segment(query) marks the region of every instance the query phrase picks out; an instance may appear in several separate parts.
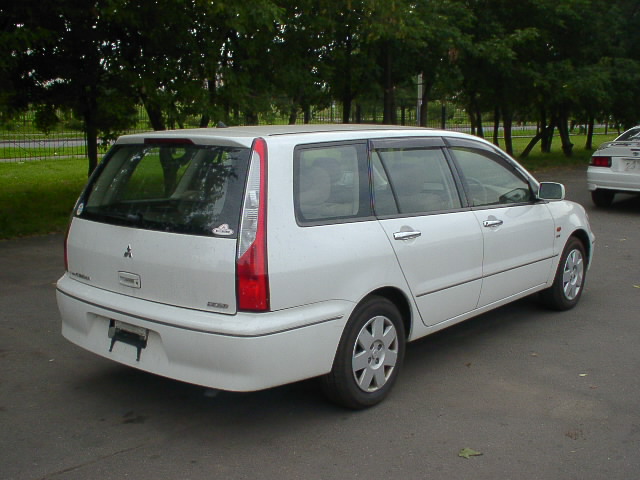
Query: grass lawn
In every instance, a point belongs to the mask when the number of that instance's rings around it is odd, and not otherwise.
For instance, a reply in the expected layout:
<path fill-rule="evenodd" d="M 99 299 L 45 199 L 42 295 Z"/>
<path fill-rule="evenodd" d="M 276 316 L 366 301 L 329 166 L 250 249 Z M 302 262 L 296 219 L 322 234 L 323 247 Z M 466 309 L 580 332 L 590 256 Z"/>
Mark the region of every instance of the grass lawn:
<path fill-rule="evenodd" d="M 554 137 L 552 145 L 552 152 L 547 154 L 540 152 L 540 143 L 537 144 L 527 158 L 523 159 L 518 159 L 518 155 L 526 148 L 531 139 L 529 138 L 514 138 L 514 152 L 518 161 L 530 171 L 534 173 L 541 170 L 552 168 L 583 165 L 586 169 L 593 151 L 594 150 L 585 150 L 586 135 L 574 135 L 570 138 L 574 145 L 573 149 L 573 153 L 571 157 L 565 157 L 562 153 L 560 140 L 558 136 Z M 599 144 L 615 139 L 614 138 L 618 135 L 616 133 L 609 135 L 598 135 L 593 137 L 593 145 L 596 149 Z M 500 147 L 505 147 L 502 142 Z"/>
<path fill-rule="evenodd" d="M 64 231 L 68 222 L 70 214 L 78 195 L 87 179 L 87 159 L 53 159 L 20 163 L 0 163 L 0 239 Z"/>
<path fill-rule="evenodd" d="M 87 178 L 87 159 L 61 159 L 55 159 L 16 163 L 0 163 L 0 239 L 65 231 L 74 204 Z M 580 165 L 586 167 L 592 152 L 584 149 L 585 136 L 573 136 L 574 154 L 569 159 L 561 154 L 559 138 L 554 138 L 552 154 L 541 154 L 537 145 L 528 158 L 521 162 L 533 173 L 548 168 Z M 530 138 L 515 138 L 514 147 L 516 156 L 525 148 Z M 594 146 L 613 139 L 614 135 L 599 135 L 594 138 Z"/>
<path fill-rule="evenodd" d="M 1 146 L 0 151 L 0 158 L 5 159 L 19 159 L 44 158 L 49 157 L 53 158 L 58 157 L 73 156 L 77 155 L 79 156 L 87 154 L 84 146 L 66 147 L 12 147 Z"/>

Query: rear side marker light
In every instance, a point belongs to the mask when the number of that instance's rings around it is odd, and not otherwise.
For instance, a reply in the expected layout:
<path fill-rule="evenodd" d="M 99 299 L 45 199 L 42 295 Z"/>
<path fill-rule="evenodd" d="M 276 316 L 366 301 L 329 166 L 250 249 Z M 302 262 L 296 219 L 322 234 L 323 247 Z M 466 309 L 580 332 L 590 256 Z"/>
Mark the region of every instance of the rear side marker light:
<path fill-rule="evenodd" d="M 611 166 L 611 157 L 603 156 L 593 156 L 591 159 L 590 165 L 598 167 L 603 167 L 610 168 Z"/>

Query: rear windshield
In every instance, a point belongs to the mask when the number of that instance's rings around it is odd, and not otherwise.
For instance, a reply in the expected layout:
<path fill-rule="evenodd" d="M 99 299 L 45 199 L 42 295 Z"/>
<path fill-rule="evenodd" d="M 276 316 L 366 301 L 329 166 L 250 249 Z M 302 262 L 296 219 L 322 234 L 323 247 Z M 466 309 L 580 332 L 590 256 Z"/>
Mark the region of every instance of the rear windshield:
<path fill-rule="evenodd" d="M 76 211 L 76 216 L 100 222 L 161 231 L 236 238 L 250 148 L 164 144 L 152 145 L 117 145 L 109 153 L 92 179 Z"/>
<path fill-rule="evenodd" d="M 640 140 L 640 128 L 634 128 L 625 132 L 615 140 L 622 141 Z"/>

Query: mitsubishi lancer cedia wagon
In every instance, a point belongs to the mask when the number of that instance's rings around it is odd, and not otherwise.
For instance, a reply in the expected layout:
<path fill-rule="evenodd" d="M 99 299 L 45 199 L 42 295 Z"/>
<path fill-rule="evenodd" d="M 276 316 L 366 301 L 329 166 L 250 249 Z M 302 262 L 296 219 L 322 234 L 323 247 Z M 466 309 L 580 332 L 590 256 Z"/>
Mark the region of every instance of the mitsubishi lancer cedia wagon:
<path fill-rule="evenodd" d="M 401 370 L 406 343 L 538 291 L 544 303 L 561 311 L 575 306 L 583 291 L 595 241 L 583 207 L 565 200 L 562 184 L 538 182 L 511 158 L 484 140 L 458 133 L 418 128 L 350 125 L 310 125 L 300 126 L 245 127 L 154 132 L 121 137 L 101 162 L 76 204 L 65 243 L 66 272 L 56 285 L 64 337 L 93 353 L 142 370 L 191 383 L 231 391 L 254 391 L 318 376 L 331 400 L 354 409 L 372 406 L 388 395 Z"/>

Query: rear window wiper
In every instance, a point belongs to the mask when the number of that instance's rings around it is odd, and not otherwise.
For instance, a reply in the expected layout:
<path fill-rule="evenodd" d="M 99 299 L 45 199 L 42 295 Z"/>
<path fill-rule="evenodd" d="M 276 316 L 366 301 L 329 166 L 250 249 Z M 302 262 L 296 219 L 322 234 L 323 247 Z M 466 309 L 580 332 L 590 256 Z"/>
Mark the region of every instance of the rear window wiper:
<path fill-rule="evenodd" d="M 118 223 L 140 225 L 143 220 L 143 216 L 139 211 L 134 214 L 121 212 L 116 212 L 98 208 L 97 209 L 91 208 L 86 208 L 83 213 L 87 216 L 107 220 L 118 221 Z"/>

